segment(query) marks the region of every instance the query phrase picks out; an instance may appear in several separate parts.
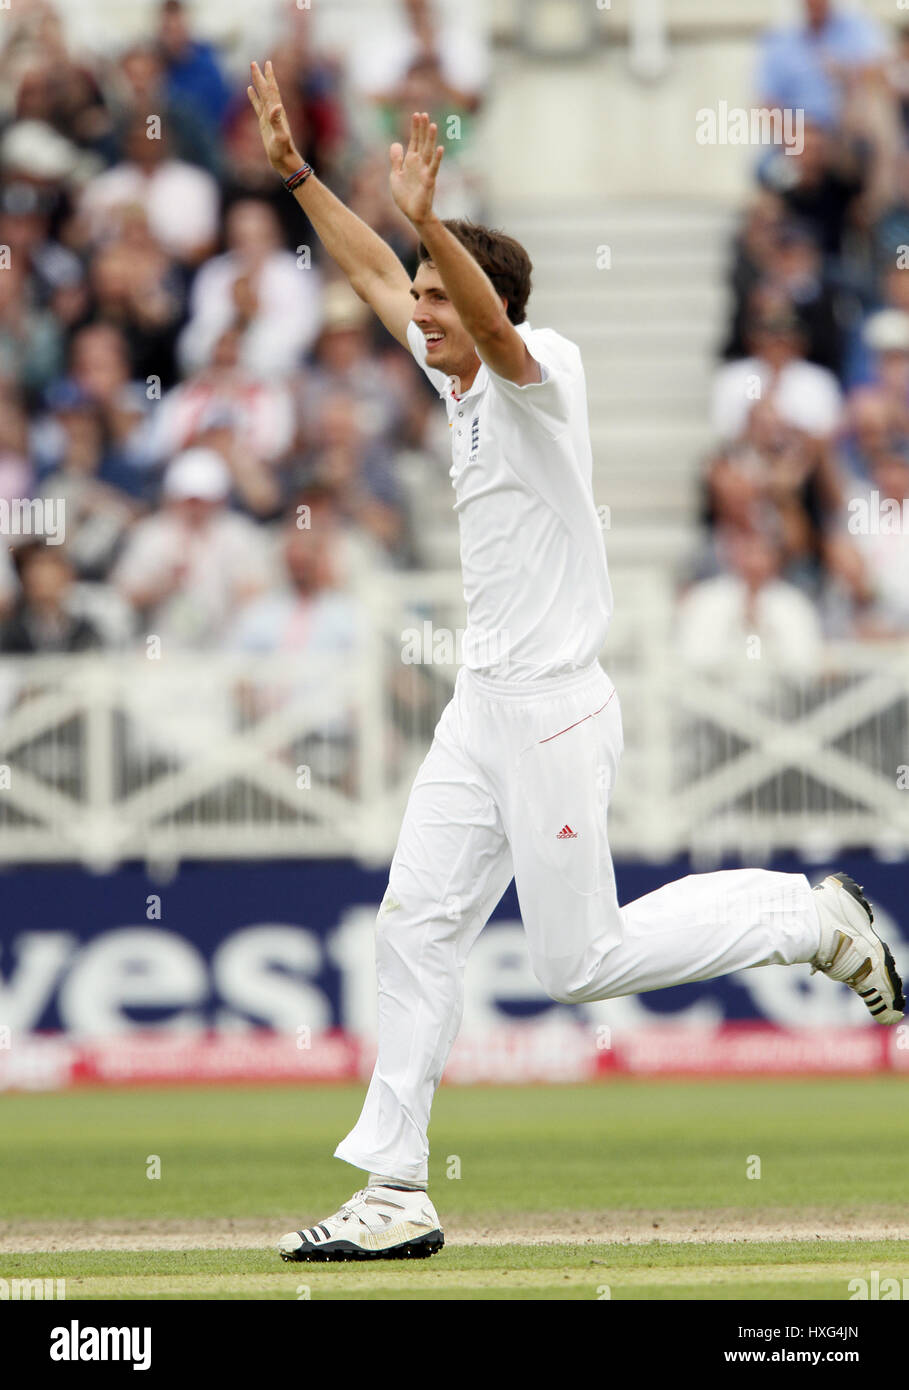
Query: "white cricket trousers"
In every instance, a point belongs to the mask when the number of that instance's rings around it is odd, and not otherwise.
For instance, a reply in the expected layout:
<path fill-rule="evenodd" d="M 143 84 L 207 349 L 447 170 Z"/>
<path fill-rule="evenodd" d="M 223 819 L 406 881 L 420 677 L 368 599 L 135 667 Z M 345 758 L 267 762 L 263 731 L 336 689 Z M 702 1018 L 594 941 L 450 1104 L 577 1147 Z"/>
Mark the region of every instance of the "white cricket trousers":
<path fill-rule="evenodd" d="M 821 928 L 805 875 L 747 869 L 686 876 L 620 908 L 607 836 L 607 810 L 623 746 L 619 699 L 607 674 L 598 664 L 570 676 L 520 684 L 486 680 L 463 668 L 411 790 L 377 923 L 376 956 L 379 997 L 377 1060 L 359 1120 L 334 1153 L 365 1171 L 426 1182 L 430 1107 L 462 1018 L 464 968 L 472 945 L 514 876 L 534 973 L 547 993 L 559 1002 L 590 1002 L 712 978 L 750 966 L 810 962 L 819 948 Z"/>

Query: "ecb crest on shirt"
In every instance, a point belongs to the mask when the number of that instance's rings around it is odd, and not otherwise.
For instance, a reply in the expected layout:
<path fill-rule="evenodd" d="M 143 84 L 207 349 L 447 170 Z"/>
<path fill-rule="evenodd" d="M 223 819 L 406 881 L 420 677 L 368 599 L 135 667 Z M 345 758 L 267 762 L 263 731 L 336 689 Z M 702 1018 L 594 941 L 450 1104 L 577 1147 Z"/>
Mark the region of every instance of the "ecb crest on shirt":
<path fill-rule="evenodd" d="M 479 441 L 479 413 L 474 417 L 471 426 L 469 461 L 474 462 L 477 454 Z"/>

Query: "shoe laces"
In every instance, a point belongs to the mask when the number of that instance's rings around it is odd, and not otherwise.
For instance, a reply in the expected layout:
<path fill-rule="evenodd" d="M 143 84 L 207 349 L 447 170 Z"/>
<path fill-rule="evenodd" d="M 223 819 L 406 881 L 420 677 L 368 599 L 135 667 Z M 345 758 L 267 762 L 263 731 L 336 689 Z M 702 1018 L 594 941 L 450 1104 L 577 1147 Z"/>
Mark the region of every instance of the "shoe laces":
<path fill-rule="evenodd" d="M 356 1192 L 348 1201 L 341 1205 L 336 1215 L 343 1221 L 347 1221 L 354 1217 L 364 1225 L 370 1228 L 370 1222 L 364 1218 L 372 1213 L 367 1210 L 371 1207 L 396 1205 L 388 1200 L 375 1195 L 375 1188 L 367 1187 Z"/>

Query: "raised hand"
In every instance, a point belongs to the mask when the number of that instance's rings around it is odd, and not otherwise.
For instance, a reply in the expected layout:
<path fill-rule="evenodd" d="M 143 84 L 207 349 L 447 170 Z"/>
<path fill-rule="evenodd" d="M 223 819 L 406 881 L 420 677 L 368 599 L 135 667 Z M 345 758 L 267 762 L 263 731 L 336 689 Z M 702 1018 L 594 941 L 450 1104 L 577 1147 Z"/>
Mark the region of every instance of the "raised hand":
<path fill-rule="evenodd" d="M 266 62 L 264 75 L 254 60 L 251 64 L 252 85 L 247 87 L 247 94 L 259 120 L 259 126 L 266 154 L 272 166 L 282 177 L 287 178 L 301 167 L 303 160 L 294 143 L 271 61 Z"/>
<path fill-rule="evenodd" d="M 391 167 L 390 182 L 391 192 L 396 204 L 412 223 L 417 224 L 428 219 L 431 214 L 437 174 L 443 154 L 443 147 L 435 145 L 437 125 L 430 122 L 428 113 L 413 113 L 409 145 L 405 153 L 401 143 L 392 144 L 390 152 Z"/>

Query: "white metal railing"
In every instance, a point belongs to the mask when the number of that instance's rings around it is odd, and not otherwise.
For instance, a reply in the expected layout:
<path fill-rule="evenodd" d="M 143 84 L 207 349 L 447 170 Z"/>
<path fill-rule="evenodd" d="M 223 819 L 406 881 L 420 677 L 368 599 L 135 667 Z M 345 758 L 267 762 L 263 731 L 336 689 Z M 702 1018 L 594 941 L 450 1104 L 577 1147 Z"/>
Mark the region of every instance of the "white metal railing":
<path fill-rule="evenodd" d="M 0 863 L 75 860 L 99 869 L 136 857 L 165 865 L 187 858 L 346 856 L 377 864 L 390 859 L 408 789 L 453 685 L 457 667 L 442 660 L 402 661 L 403 633 L 415 627 L 453 635 L 465 622 L 458 575 L 394 573 L 374 576 L 362 596 L 361 637 L 351 655 L 330 660 L 283 654 L 250 657 L 215 653 L 173 655 L 154 661 L 136 653 L 0 659 Z M 790 847 L 820 857 L 848 844 L 864 844 L 898 856 L 909 849 L 909 643 L 829 646 L 821 675 L 798 681 L 753 662 L 711 676 L 682 668 L 672 648 L 672 592 L 662 577 L 644 570 L 616 576 L 620 602 L 603 661 L 622 699 L 626 749 L 610 815 L 614 854 L 660 858 L 689 850 L 705 862 L 730 852 L 755 857 Z"/>

